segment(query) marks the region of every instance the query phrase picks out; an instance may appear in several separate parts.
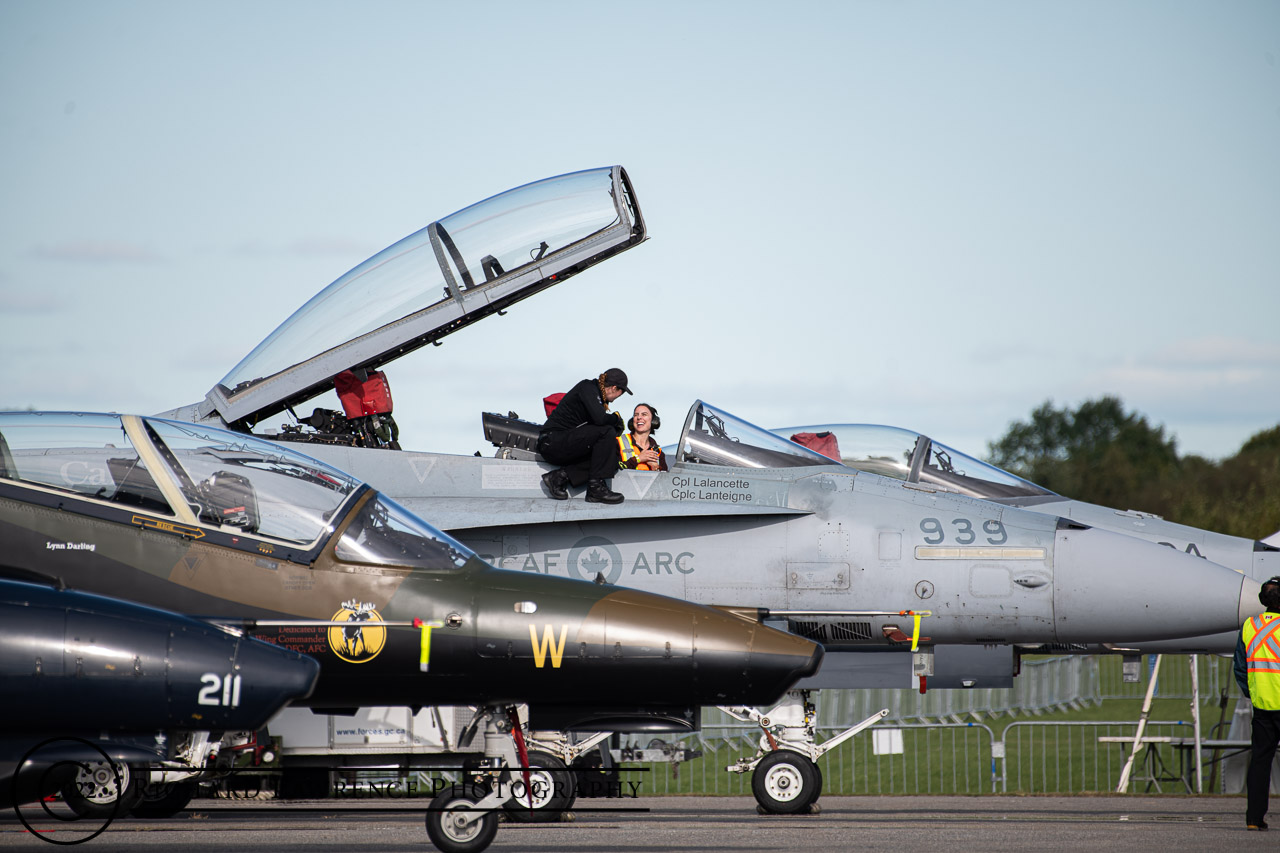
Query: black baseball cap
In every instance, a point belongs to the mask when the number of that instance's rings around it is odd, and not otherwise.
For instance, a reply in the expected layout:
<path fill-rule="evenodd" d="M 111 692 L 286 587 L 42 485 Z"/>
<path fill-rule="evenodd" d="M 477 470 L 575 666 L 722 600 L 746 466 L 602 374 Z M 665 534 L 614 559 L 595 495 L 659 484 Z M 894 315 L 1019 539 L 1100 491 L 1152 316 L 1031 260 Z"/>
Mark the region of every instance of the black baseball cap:
<path fill-rule="evenodd" d="M 622 369 L 614 367 L 605 371 L 603 381 L 605 386 L 616 386 L 628 394 L 633 394 L 628 386 L 628 377 Z"/>

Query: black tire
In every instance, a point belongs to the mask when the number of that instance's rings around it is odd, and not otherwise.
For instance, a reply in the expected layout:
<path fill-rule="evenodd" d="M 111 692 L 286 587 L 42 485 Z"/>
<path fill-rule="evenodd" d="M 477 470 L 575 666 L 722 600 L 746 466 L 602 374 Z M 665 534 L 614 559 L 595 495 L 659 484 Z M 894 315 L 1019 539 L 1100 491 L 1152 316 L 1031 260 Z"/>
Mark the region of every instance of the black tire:
<path fill-rule="evenodd" d="M 511 780 L 505 783 L 521 795 L 504 802 L 504 807 L 510 820 L 527 823 L 557 822 L 564 812 L 572 806 L 576 798 L 574 776 L 559 758 L 547 752 L 533 750 L 528 752 L 528 763 L 530 771 L 530 785 L 532 789 L 532 807 L 525 791 L 522 771 L 514 768 L 510 773 Z"/>
<path fill-rule="evenodd" d="M 174 783 L 165 783 L 155 786 L 143 786 L 141 800 L 132 808 L 132 815 L 138 818 L 153 819 L 168 818 L 184 810 L 196 794 L 197 785 L 193 780 Z"/>
<path fill-rule="evenodd" d="M 123 762 L 105 761 L 78 761 L 75 777 L 61 790 L 62 797 L 67 806 L 80 817 L 98 820 L 128 815 L 141 796 L 140 776 L 148 772 L 145 767 L 133 768 Z"/>
<path fill-rule="evenodd" d="M 484 850 L 492 843 L 498 829 L 498 812 L 490 811 L 477 821 L 466 827 L 458 827 L 449 820 L 459 812 L 469 810 L 487 795 L 485 790 L 477 785 L 461 783 L 448 787 L 433 799 L 425 820 L 427 833 L 432 843 L 444 853 L 477 853 Z"/>
<path fill-rule="evenodd" d="M 765 812 L 773 814 L 801 814 L 807 812 L 810 805 L 817 800 L 821 792 L 821 775 L 816 766 L 808 757 L 791 750 L 781 749 L 770 753 L 756 766 L 752 778 L 752 789 L 757 802 Z"/>

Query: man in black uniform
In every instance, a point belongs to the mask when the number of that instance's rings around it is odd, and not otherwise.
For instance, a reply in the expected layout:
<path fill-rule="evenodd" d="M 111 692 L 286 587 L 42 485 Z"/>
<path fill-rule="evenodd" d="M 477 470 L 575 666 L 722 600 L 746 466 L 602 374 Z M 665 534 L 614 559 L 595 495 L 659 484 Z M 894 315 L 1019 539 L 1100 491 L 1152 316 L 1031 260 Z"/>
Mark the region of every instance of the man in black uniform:
<path fill-rule="evenodd" d="M 544 475 L 542 479 L 552 499 L 564 500 L 568 498 L 567 486 L 587 485 L 586 501 L 614 504 L 623 502 L 623 496 L 611 490 L 611 479 L 618 469 L 616 437 L 625 429 L 620 414 L 608 412 L 608 405 L 624 393 L 631 394 L 625 372 L 618 368 L 611 368 L 595 379 L 583 379 L 567 392 L 547 420 L 539 436 L 537 450 L 549 462 L 563 466 Z"/>

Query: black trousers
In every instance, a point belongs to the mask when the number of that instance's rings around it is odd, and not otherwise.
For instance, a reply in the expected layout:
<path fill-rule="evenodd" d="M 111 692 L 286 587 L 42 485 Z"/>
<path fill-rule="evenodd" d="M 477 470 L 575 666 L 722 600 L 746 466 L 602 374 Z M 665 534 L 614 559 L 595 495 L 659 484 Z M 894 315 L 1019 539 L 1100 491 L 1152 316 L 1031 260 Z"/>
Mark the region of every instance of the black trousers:
<path fill-rule="evenodd" d="M 1257 825 L 1262 822 L 1268 810 L 1268 803 L 1272 762 L 1280 742 L 1280 710 L 1267 710 L 1254 707 L 1252 715 L 1252 752 L 1247 777 L 1247 800 L 1246 823 Z"/>
<path fill-rule="evenodd" d="M 616 441 L 617 433 L 612 425 L 599 426 L 588 424 L 565 430 L 558 430 L 547 433 L 539 440 L 538 451 L 548 461 L 564 468 L 573 486 L 579 487 L 591 480 L 603 480 L 612 479 L 619 469 L 619 449 Z"/>

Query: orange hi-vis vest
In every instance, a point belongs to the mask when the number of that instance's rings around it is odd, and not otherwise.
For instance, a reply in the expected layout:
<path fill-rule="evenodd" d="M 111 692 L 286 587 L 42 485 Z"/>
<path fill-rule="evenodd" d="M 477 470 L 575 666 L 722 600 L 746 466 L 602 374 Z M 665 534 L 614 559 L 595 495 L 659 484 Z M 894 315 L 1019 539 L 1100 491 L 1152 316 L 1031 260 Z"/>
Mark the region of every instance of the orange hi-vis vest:
<path fill-rule="evenodd" d="M 639 455 L 639 451 L 632 442 L 630 433 L 625 433 L 617 438 L 620 449 L 622 461 L 625 462 Z M 655 470 L 646 463 L 638 463 L 635 470 Z"/>
<path fill-rule="evenodd" d="M 1245 644 L 1247 655 L 1248 682 L 1253 705 L 1264 710 L 1280 710 L 1280 613 L 1265 612 L 1249 619 L 1242 628 L 1242 638 Z"/>

